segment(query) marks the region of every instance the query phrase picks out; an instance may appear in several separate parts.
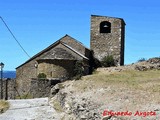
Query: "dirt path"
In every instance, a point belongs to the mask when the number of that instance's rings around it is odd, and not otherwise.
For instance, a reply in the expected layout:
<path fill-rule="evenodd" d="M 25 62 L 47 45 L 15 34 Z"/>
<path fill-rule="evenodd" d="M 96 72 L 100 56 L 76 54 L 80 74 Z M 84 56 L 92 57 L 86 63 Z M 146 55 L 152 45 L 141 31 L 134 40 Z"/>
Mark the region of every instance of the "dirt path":
<path fill-rule="evenodd" d="M 48 98 L 38 98 L 36 99 L 14 100 L 8 100 L 10 104 L 10 106 L 9 110 L 8 110 L 4 113 L 0 115 L 0 120 L 59 120 L 59 117 L 56 111 L 50 106 L 49 106 L 48 102 Z"/>

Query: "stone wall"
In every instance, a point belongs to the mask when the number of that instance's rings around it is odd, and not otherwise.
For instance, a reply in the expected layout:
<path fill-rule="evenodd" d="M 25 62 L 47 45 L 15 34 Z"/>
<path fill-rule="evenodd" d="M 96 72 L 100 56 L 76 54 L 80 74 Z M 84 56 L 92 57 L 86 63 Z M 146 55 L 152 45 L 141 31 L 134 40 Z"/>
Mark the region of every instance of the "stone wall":
<path fill-rule="evenodd" d="M 124 63 L 124 40 L 125 34 L 124 32 L 125 28 L 125 24 L 123 20 L 123 19 L 118 18 L 106 17 L 100 16 L 96 16 L 92 15 L 91 18 L 91 38 L 90 42 L 91 48 L 94 52 L 95 57 L 99 60 L 102 60 L 102 58 L 109 55 L 113 55 L 114 58 L 117 65 L 123 65 Z M 100 33 L 100 24 L 105 21 L 111 23 L 111 31 L 108 33 Z"/>
<path fill-rule="evenodd" d="M 38 79 L 34 78 L 36 79 L 32 79 L 30 84 L 28 93 L 24 95 L 29 95 L 30 97 L 35 98 L 48 97 L 50 95 L 50 91 L 52 87 L 53 86 L 62 81 L 62 79 Z M 22 93 L 20 96 L 19 92 L 16 87 L 16 80 L 14 79 L 4 79 L 3 82 L 3 88 L 1 92 L 1 88 L 0 91 L 0 99 L 7 99 L 5 100 L 12 99 L 16 99 L 18 96 L 21 100 L 22 95 L 23 97 Z M 3 98 L 1 98 L 1 93 L 2 91 L 3 93 Z M 0 87 L 1 87 L 1 81 L 0 83 Z"/>
<path fill-rule="evenodd" d="M 22 94 L 28 93 L 30 85 L 31 79 L 32 78 L 36 78 L 37 74 L 37 68 L 34 66 L 36 62 L 36 59 L 32 59 L 34 60 L 30 61 L 26 64 L 25 64 L 17 69 L 16 70 L 16 77 L 17 89 L 21 95 Z"/>
<path fill-rule="evenodd" d="M 15 88 L 16 84 L 15 79 L 3 79 L 3 87 L 2 88 L 4 89 L 1 90 L 0 88 L 1 92 L 0 90 L 0 96 L 2 91 L 3 92 L 3 99 L 15 99 L 17 92 L 16 94 L 16 89 Z M 1 83 L 0 81 L 0 85 L 1 87 Z"/>
<path fill-rule="evenodd" d="M 32 79 L 31 82 L 30 91 L 30 95 L 34 98 L 49 97 L 51 88 L 53 86 L 57 83 L 61 82 L 60 81 L 59 79 L 53 79 L 55 80 L 51 79 L 53 80 L 43 79 Z"/>
<path fill-rule="evenodd" d="M 68 79 L 66 78 L 71 78 L 73 75 L 74 66 L 76 61 L 74 60 L 39 60 L 38 63 L 38 73 L 45 73 L 47 76 L 47 78 L 63 78 Z"/>

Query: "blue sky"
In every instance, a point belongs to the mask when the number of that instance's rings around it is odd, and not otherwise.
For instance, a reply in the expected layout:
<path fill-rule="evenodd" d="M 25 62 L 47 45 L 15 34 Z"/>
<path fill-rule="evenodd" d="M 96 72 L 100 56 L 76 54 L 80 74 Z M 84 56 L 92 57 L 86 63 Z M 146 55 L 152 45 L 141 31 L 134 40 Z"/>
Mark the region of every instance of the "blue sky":
<path fill-rule="evenodd" d="M 95 1 L 89 0 L 0 0 L 0 14 L 8 25 L 18 40 L 31 57 L 62 37 L 67 34 L 78 40 L 84 44 L 85 46 L 90 47 L 90 15 L 98 15 L 115 17 L 119 17 L 124 19 L 126 23 L 125 48 L 125 64 L 136 62 L 138 59 L 143 58 L 160 57 L 160 46 L 159 48 L 160 40 L 160 13 L 159 15 L 160 7 L 159 8 L 160 2 L 159 0 L 93 0 Z M 0 62 L 3 62 L 5 65 L 5 70 L 15 70 L 15 68 L 23 63 L 29 59 L 24 53 L 10 34 L 2 22 L 0 20 Z"/>

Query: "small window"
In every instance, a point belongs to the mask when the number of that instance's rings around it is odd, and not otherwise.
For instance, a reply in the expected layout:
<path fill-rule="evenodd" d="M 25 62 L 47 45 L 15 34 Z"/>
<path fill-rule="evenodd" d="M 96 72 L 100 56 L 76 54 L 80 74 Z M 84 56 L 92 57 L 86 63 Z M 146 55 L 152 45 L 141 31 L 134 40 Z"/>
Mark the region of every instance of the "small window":
<path fill-rule="evenodd" d="M 111 23 L 107 21 L 104 21 L 100 23 L 100 33 L 111 33 Z"/>

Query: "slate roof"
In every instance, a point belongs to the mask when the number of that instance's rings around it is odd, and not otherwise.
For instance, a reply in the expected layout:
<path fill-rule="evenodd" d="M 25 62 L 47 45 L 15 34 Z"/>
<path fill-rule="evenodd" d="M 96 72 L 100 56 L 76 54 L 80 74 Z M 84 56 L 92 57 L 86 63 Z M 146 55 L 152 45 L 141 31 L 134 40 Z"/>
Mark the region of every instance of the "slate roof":
<path fill-rule="evenodd" d="M 47 60 L 45 59 L 50 59 L 50 60 L 54 59 L 58 59 L 61 60 L 59 59 L 72 60 L 76 60 L 76 58 L 71 54 L 64 49 L 62 48 L 56 48 L 54 49 L 49 52 L 48 53 L 48 54 L 39 59 Z"/>
<path fill-rule="evenodd" d="M 82 45 L 83 47 L 85 47 L 86 49 L 89 49 L 87 48 L 81 43 L 75 39 L 73 38 L 68 35 L 66 35 L 54 43 L 50 45 L 50 46 L 35 55 L 25 62 L 26 62 L 17 67 L 16 69 L 18 69 L 20 67 L 24 65 L 27 63 L 38 57 L 44 54 L 45 52 L 48 52 L 49 50 L 51 50 L 50 52 L 52 53 L 43 56 L 43 57 L 41 57 L 40 59 L 68 59 L 68 60 L 76 60 L 76 58 L 70 53 L 64 49 L 62 48 L 55 48 L 55 49 L 53 49 L 55 46 L 57 46 L 58 44 L 61 44 L 64 45 L 67 48 L 69 49 L 81 57 L 87 60 L 89 60 L 89 58 L 86 57 L 87 57 L 82 54 L 70 46 L 65 43 L 61 42 L 62 39 L 66 37 L 69 37 L 75 40 L 75 41 L 78 42 L 78 44 Z M 53 50 L 51 50 L 52 48 Z"/>

